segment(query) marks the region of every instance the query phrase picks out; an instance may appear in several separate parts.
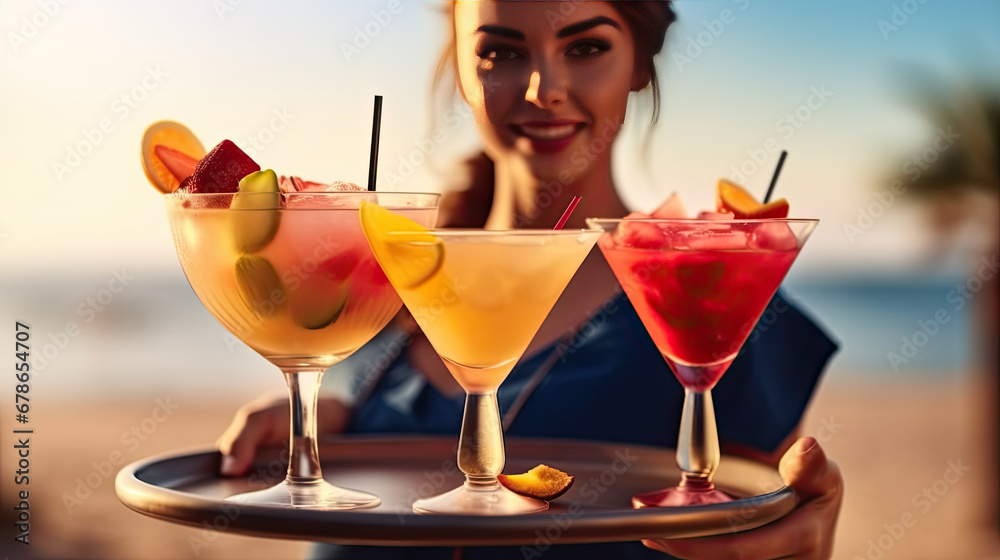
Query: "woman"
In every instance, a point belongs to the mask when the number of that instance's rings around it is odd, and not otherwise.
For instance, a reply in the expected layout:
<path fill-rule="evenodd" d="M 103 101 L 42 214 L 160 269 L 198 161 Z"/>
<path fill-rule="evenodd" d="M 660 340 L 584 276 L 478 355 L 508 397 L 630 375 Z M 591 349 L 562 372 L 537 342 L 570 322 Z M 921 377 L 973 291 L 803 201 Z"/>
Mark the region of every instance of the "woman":
<path fill-rule="evenodd" d="M 612 183 L 610 147 L 624 120 L 629 92 L 651 88 L 657 94 L 654 60 L 674 15 L 668 1 L 654 2 L 461 2 L 451 5 L 452 37 L 441 67 L 454 69 L 459 92 L 472 109 L 486 154 L 472 162 L 472 185 L 465 192 L 450 195 L 442 205 L 443 225 L 493 228 L 551 228 L 573 194 L 583 198 L 566 227 L 583 227 L 586 216 L 621 217 L 628 214 Z M 498 395 L 508 435 L 578 438 L 675 446 L 682 391 L 653 345 L 600 252 L 595 250 L 581 267 Z M 661 558 L 654 550 L 685 558 L 830 558 L 842 484 L 839 472 L 812 437 L 796 440 L 798 422 L 820 373 L 836 345 L 792 306 L 776 295 L 779 319 L 749 344 L 714 391 L 723 451 L 747 455 L 779 465 L 783 478 L 801 494 L 803 502 L 789 517 L 757 530 L 721 537 L 636 543 L 552 547 L 544 552 L 544 558 Z M 333 400 L 325 400 L 321 421 L 329 431 L 457 433 L 462 414 L 462 392 L 426 339 L 410 324 L 387 330 L 344 365 L 355 370 L 360 396 L 353 409 Z M 287 404 L 261 400 L 243 408 L 219 442 L 227 475 L 245 472 L 258 445 L 281 442 L 288 434 Z M 455 550 L 329 547 L 322 553 L 335 558 L 453 558 Z M 462 551 L 466 559 L 521 557 L 517 548 L 472 548 Z M 388 367 L 373 369 L 364 365 L 382 362 Z M 385 348 L 404 349 L 388 357 Z"/>

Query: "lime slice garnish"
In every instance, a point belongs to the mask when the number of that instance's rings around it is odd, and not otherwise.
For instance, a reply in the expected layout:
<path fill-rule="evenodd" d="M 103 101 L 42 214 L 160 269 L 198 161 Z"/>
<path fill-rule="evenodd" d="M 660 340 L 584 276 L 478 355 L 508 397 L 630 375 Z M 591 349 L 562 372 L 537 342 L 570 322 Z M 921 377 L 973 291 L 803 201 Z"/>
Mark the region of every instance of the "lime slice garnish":
<path fill-rule="evenodd" d="M 239 192 L 234 194 L 230 205 L 233 239 L 238 250 L 244 253 L 252 253 L 260 250 L 272 241 L 278 230 L 280 219 L 281 195 L 279 191 L 277 176 L 273 170 L 267 169 L 249 174 L 239 182 Z"/>

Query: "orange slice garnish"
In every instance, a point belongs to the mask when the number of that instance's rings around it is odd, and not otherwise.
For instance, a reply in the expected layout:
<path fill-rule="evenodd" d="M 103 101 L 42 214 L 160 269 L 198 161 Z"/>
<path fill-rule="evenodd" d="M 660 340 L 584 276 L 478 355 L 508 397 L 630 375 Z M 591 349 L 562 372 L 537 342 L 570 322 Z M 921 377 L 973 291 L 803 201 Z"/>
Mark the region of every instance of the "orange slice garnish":
<path fill-rule="evenodd" d="M 141 159 L 144 172 L 152 185 L 165 194 L 175 191 L 197 163 L 207 152 L 195 135 L 184 125 L 174 121 L 165 120 L 154 123 L 147 128 L 143 136 L 141 146 Z"/>
<path fill-rule="evenodd" d="M 783 198 L 764 204 L 757 201 L 747 190 L 740 186 L 724 179 L 720 179 L 717 186 L 716 206 L 719 212 L 728 212 L 734 214 L 736 219 L 787 218 L 789 209 L 788 202 Z"/>

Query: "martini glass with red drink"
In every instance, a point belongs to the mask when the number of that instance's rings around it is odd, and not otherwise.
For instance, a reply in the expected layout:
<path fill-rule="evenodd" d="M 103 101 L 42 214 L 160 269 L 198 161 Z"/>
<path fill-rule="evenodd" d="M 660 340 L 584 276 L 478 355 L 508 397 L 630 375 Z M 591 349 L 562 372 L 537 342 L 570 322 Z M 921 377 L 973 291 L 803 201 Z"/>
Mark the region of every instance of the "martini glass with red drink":
<path fill-rule="evenodd" d="M 734 499 L 715 487 L 712 478 L 721 461 L 711 391 L 735 358 L 818 221 L 808 219 L 588 219 L 588 224 L 605 230 L 598 244 L 658 349 L 685 390 L 685 396 L 676 457 L 683 476 L 678 486 L 633 496 L 634 507 L 678 506 L 727 502 Z"/>

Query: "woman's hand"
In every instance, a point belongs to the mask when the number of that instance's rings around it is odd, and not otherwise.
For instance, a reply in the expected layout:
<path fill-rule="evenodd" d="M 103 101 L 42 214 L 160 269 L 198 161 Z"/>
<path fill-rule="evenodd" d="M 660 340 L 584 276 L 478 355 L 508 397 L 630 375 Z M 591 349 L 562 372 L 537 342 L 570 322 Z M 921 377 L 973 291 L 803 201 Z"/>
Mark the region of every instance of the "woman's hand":
<path fill-rule="evenodd" d="M 832 556 L 835 527 L 843 496 L 843 482 L 838 466 L 829 459 L 813 437 L 803 437 L 783 455 L 779 465 L 779 471 L 785 483 L 797 491 L 801 500 L 799 506 L 787 516 L 755 530 L 724 536 L 669 540 L 651 539 L 641 541 L 649 548 L 667 553 L 684 560 L 712 559 L 767 560 L 777 559 L 828 560 Z"/>
<path fill-rule="evenodd" d="M 229 426 L 216 443 L 223 455 L 220 472 L 226 476 L 240 476 L 246 473 L 252 465 L 258 449 L 265 446 L 287 442 L 290 434 L 290 419 L 289 400 L 287 396 L 264 395 L 240 408 Z M 319 397 L 317 411 L 318 433 L 338 433 L 345 429 L 349 419 L 350 411 L 348 407 L 337 399 L 329 397 Z"/>

